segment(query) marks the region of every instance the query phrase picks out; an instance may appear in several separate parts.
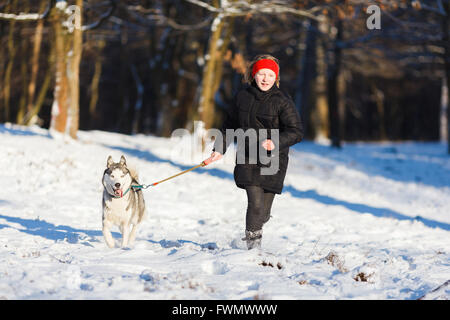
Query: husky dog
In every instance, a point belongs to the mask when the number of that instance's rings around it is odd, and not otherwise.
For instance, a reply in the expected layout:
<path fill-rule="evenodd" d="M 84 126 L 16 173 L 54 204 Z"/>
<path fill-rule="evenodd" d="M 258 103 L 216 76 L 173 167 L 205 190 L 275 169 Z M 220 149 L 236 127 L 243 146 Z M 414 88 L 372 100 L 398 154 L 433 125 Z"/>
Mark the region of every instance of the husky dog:
<path fill-rule="evenodd" d="M 145 215 L 145 204 L 142 190 L 133 188 L 133 186 L 139 185 L 138 180 L 137 171 L 127 166 L 125 157 L 122 155 L 119 163 L 115 163 L 110 155 L 107 160 L 107 167 L 104 172 L 102 181 L 104 188 L 102 205 L 103 209 L 103 213 L 102 217 L 103 227 L 102 231 L 107 244 L 110 248 L 114 247 L 114 240 L 110 230 L 113 225 L 118 225 L 122 234 L 122 247 L 128 246 L 128 244 L 132 245 L 134 241 L 138 224 L 142 221 Z"/>

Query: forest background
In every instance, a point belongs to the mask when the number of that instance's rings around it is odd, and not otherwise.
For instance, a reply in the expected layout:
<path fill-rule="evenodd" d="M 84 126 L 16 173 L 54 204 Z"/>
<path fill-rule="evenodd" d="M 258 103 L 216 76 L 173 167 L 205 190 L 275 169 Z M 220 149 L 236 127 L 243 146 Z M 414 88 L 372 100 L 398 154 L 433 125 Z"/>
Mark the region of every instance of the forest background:
<path fill-rule="evenodd" d="M 306 126 L 306 138 L 312 140 L 329 139 L 332 146 L 340 147 L 343 141 L 383 141 L 387 140 L 448 141 L 450 54 L 450 0 L 308 1 L 195 0 L 139 1 L 91 0 L 83 1 L 36 0 L 32 1 L 8 0 L 0 2 L 0 121 L 29 125 L 39 125 L 77 138 L 78 130 L 103 130 L 131 134 L 141 133 L 167 137 L 177 128 L 194 129 L 195 121 L 200 121 L 207 128 L 219 127 L 236 91 L 242 86 L 243 75 L 249 61 L 257 54 L 270 53 L 280 60 L 281 88 L 293 98 Z"/>

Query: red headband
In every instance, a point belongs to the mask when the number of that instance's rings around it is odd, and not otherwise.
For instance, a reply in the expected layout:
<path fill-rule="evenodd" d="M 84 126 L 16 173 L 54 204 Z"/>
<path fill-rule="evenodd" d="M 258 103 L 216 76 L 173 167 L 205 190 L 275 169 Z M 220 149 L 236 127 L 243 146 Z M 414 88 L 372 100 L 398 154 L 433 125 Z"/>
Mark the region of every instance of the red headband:
<path fill-rule="evenodd" d="M 258 71 L 258 70 L 267 68 L 268 69 L 273 70 L 276 75 L 277 80 L 278 78 L 279 71 L 279 67 L 278 65 L 274 60 L 268 59 L 261 59 L 254 63 L 252 70 L 252 76 L 253 78 Z"/>

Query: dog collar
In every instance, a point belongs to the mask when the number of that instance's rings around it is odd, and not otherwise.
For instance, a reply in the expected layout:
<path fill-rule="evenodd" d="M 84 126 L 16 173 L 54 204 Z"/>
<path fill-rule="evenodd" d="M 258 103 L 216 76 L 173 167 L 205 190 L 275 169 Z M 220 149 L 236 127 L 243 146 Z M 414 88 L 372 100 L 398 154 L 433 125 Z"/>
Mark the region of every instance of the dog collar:
<path fill-rule="evenodd" d="M 135 191 L 143 189 L 147 189 L 150 185 L 132 185 L 121 195 L 123 196 L 117 196 L 113 195 L 114 198 L 122 198 L 124 196 L 132 189 Z M 155 186 L 158 183 L 154 183 Z"/>
<path fill-rule="evenodd" d="M 122 195 L 123 196 L 119 196 L 113 195 L 114 198 L 122 198 L 123 197 L 130 191 L 131 187 L 127 189 Z"/>

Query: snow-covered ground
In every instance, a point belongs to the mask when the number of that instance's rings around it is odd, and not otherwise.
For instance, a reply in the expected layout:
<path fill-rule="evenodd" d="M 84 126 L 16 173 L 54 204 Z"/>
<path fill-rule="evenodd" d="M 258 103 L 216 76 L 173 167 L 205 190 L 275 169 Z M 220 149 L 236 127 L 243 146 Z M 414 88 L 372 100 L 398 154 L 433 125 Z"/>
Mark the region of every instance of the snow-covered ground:
<path fill-rule="evenodd" d="M 179 140 L 140 135 L 132 136 L 96 131 L 79 133 L 78 141 L 50 135 L 48 131 L 37 127 L 27 128 L 0 124 L 0 299 L 419 299 L 450 299 L 450 159 L 443 143 L 346 143 L 341 151 L 319 144 L 305 141 L 291 149 L 289 168 L 283 193 L 275 198 L 271 219 L 264 228 L 263 249 L 247 251 L 243 242 L 246 202 L 245 190 L 236 188 L 232 177 L 233 165 L 224 160 L 186 174 L 144 191 L 148 210 L 147 218 L 140 228 L 133 248 L 107 248 L 101 232 L 101 177 L 109 154 L 117 161 L 122 153 L 139 168 L 141 183 L 149 184 L 161 180 L 197 164 L 182 155 Z M 114 236 L 119 244 L 119 232 L 115 230 Z"/>

